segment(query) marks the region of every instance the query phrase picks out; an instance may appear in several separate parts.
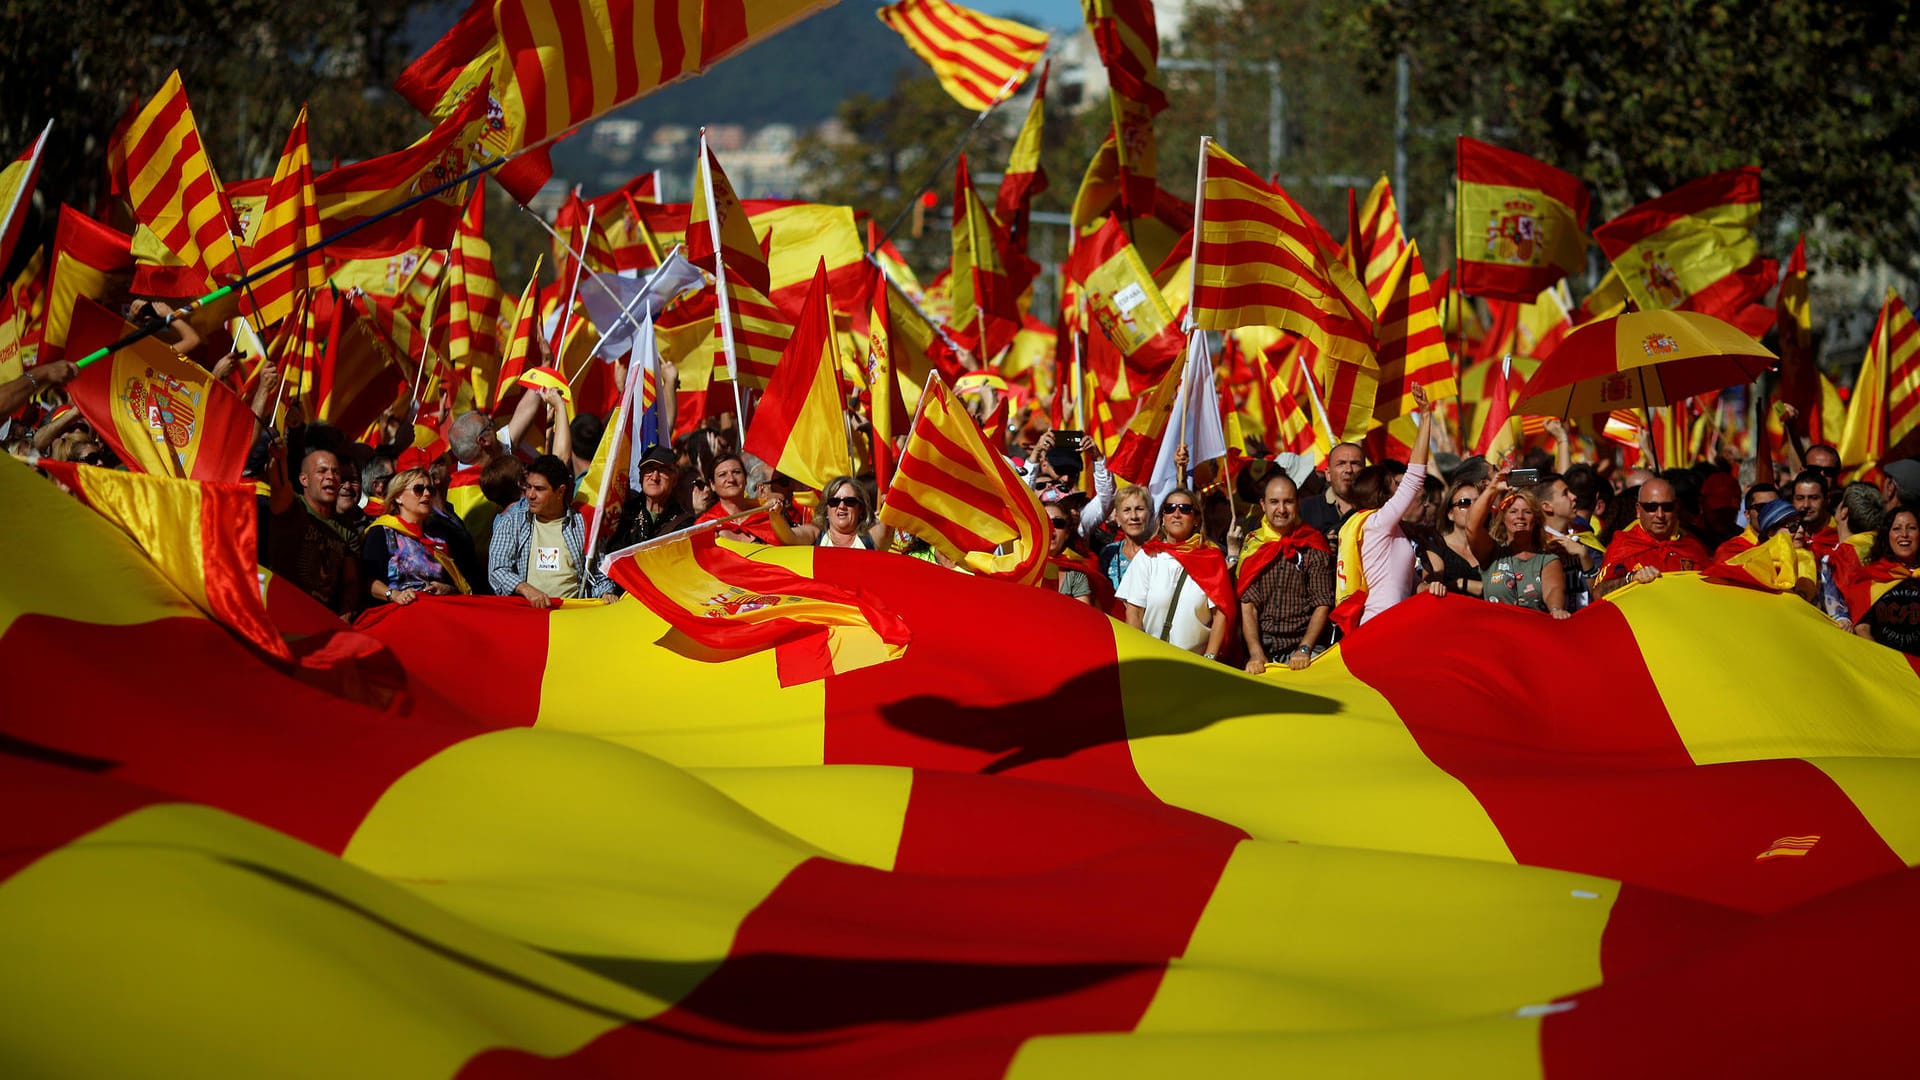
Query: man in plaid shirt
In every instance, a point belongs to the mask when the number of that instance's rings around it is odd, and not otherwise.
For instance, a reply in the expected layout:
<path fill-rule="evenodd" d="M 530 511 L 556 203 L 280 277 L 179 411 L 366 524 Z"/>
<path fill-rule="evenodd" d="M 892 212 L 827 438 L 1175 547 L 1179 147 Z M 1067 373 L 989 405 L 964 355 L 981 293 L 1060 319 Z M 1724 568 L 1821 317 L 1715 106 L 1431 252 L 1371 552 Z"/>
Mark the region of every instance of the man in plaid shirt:
<path fill-rule="evenodd" d="M 541 455 L 526 470 L 523 497 L 502 511 L 494 522 L 489 554 L 488 579 L 497 595 L 520 595 L 537 608 L 549 607 L 554 600 L 602 596 L 613 588 L 585 552 L 585 524 L 581 514 L 572 507 L 573 475 L 557 456 Z"/>

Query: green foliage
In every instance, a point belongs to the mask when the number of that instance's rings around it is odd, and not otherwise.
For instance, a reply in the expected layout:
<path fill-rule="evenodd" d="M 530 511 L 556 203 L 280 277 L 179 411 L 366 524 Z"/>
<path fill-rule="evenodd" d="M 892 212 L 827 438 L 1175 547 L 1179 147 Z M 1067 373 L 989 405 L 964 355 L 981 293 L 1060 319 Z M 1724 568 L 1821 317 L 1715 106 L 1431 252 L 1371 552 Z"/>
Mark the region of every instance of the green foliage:
<path fill-rule="evenodd" d="M 1390 87 L 1392 58 L 1404 50 L 1412 61 L 1416 124 L 1440 131 L 1473 133 L 1482 119 L 1496 131 L 1492 138 L 1585 178 L 1597 191 L 1599 220 L 1693 177 L 1746 163 L 1763 166 L 1766 209 L 1762 229 L 1803 230 L 1828 259 L 1849 267 L 1880 260 L 1910 272 L 1920 267 L 1920 158 L 1920 88 L 1915 15 L 1904 5 L 1866 5 L 1825 0 L 1684 0 L 1658 6 L 1607 0 L 1495 0 L 1467 6 L 1426 0 L 1350 0 L 1330 8 L 1326 18 L 1371 88 Z"/>
<path fill-rule="evenodd" d="M 225 4 L 111 3 L 98 0 L 0 0 L 0 24 L 8 44 L 0 77 L 0 150 L 9 158 L 26 146 L 50 118 L 55 121 L 39 183 L 46 212 L 19 250 L 22 255 L 50 235 L 58 202 L 86 209 L 104 194 L 106 149 L 112 130 L 135 100 L 145 101 L 178 67 L 216 172 L 232 181 L 270 173 L 302 102 L 310 103 L 309 136 L 316 165 L 324 169 L 335 156 L 345 162 L 397 149 L 428 129 L 426 121 L 388 89 L 409 56 L 401 33 L 418 0 L 306 0 L 292 4 L 263 0 L 234 0 Z"/>

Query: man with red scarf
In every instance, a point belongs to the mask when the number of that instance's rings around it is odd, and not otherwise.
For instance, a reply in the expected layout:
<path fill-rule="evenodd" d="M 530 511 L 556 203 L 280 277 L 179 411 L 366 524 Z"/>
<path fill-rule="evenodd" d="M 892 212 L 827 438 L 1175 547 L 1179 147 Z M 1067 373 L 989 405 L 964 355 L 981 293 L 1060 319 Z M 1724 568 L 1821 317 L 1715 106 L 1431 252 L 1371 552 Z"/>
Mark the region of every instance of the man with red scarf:
<path fill-rule="evenodd" d="M 1245 541 L 1238 570 L 1238 594 L 1243 634 L 1250 655 L 1245 670 L 1258 675 L 1276 658 L 1283 658 L 1291 669 L 1305 669 L 1316 654 L 1315 646 L 1326 629 L 1333 602 L 1334 570 L 1331 550 L 1323 533 L 1300 520 L 1297 488 L 1285 472 L 1276 469 L 1269 474 L 1262 495 L 1263 522 Z"/>
<path fill-rule="evenodd" d="M 1603 596 L 1629 582 L 1651 582 L 1664 573 L 1706 570 L 1712 563 L 1711 555 L 1700 541 L 1682 531 L 1677 496 L 1671 483 L 1655 477 L 1642 484 L 1637 493 L 1636 521 L 1614 537 L 1603 556 L 1597 594 Z"/>

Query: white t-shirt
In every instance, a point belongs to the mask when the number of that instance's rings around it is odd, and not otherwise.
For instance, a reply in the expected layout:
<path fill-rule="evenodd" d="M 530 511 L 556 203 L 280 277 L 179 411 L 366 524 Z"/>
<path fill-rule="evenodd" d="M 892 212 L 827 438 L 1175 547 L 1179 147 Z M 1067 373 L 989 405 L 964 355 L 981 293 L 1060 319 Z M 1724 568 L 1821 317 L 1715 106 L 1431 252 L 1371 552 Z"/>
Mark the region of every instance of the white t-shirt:
<path fill-rule="evenodd" d="M 1159 637 L 1167 622 L 1168 605 L 1174 601 L 1174 587 L 1182 572 L 1182 566 L 1171 554 L 1159 554 L 1135 556 L 1115 594 L 1120 600 L 1144 609 L 1142 628 L 1150 635 Z M 1189 576 L 1181 586 L 1167 638 L 1171 644 L 1195 653 L 1204 653 L 1210 634 L 1210 620 L 1217 615 L 1214 605 L 1201 586 Z"/>

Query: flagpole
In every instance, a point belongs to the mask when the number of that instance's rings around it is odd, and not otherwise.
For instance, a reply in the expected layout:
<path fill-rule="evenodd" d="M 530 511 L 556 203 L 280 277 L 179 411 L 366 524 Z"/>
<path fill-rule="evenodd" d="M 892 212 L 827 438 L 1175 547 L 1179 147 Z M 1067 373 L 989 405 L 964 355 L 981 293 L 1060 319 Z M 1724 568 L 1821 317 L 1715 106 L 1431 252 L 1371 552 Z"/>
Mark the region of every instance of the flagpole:
<path fill-rule="evenodd" d="M 940 179 L 996 108 L 1010 98 L 1015 90 L 1031 72 L 1033 67 L 1046 58 L 1044 54 L 1033 63 L 1012 73 L 986 108 L 979 113 L 969 127 L 952 146 L 908 199 L 881 237 L 882 244 L 888 241 L 909 214 L 921 195 Z"/>
<path fill-rule="evenodd" d="M 759 513 L 766 513 L 768 508 L 764 506 L 753 506 L 738 512 L 679 530 L 603 555 L 600 564 L 601 573 L 605 574 L 607 568 L 613 561 L 674 542 L 686 540 L 703 533 L 715 531 L 732 522 Z"/>
<path fill-rule="evenodd" d="M 561 245 L 568 255 L 584 263 L 585 243 L 580 250 L 574 250 L 552 225 L 522 204 L 519 208 Z M 617 303 L 621 303 L 620 297 L 601 279 L 602 275 L 596 272 L 588 272 L 584 279 L 596 286 L 610 299 Z M 676 244 L 654 270 L 665 266 L 673 253 L 682 249 L 684 244 Z M 623 311 L 626 321 L 636 330 L 640 330 L 640 321 Z"/>
<path fill-rule="evenodd" d="M 1326 434 L 1329 447 L 1329 456 L 1332 447 L 1338 443 L 1324 406 L 1321 400 L 1310 369 L 1305 358 L 1296 349 L 1295 358 L 1302 370 L 1306 387 L 1316 415 L 1320 420 L 1323 430 Z"/>
<path fill-rule="evenodd" d="M 1192 230 L 1193 240 L 1190 255 L 1190 266 L 1196 268 L 1200 266 L 1198 259 L 1202 229 L 1204 202 L 1204 187 L 1207 170 L 1207 149 L 1212 140 L 1210 136 L 1202 135 L 1201 140 L 1196 181 L 1196 197 L 1194 203 L 1194 220 Z M 1191 331 L 1195 324 L 1191 294 L 1183 321 L 1185 329 Z"/>
<path fill-rule="evenodd" d="M 620 406 L 616 414 L 619 420 L 607 434 L 613 440 L 604 459 L 604 471 L 597 496 L 596 511 L 584 550 L 586 558 L 591 559 L 607 510 L 607 500 L 622 436 L 626 427 L 632 422 L 631 410 L 635 394 L 635 387 L 643 381 L 644 376 L 630 367 Z"/>
<path fill-rule="evenodd" d="M 682 245 L 676 244 L 667 257 L 647 278 L 638 293 L 624 304 L 617 321 L 625 321 L 642 333 L 648 332 L 647 327 L 631 315 L 632 308 L 650 295 L 658 276 L 681 249 Z M 609 335 L 602 332 L 588 358 L 590 360 L 599 355 L 601 349 Z M 618 302 L 619 297 L 608 289 L 609 295 Z"/>
<path fill-rule="evenodd" d="M 173 320 L 183 315 L 190 317 L 197 310 L 322 249 L 357 232 L 499 167 L 513 157 L 498 157 L 388 209 L 356 223 L 245 275 L 239 280 L 220 287 L 197 298 L 165 318 L 155 317 L 117 340 L 75 361 L 75 366 L 82 369 L 109 356 L 114 352 L 167 328 Z"/>
<path fill-rule="evenodd" d="M 423 376 L 414 380 L 413 394 L 410 406 L 410 419 L 418 414 L 418 408 L 422 386 L 424 382 L 424 367 L 430 348 L 431 333 L 435 306 L 446 286 L 446 282 L 444 278 L 439 287 L 435 288 L 428 298 L 430 302 L 425 309 L 426 318 L 422 321 L 422 349 L 419 364 Z M 443 261 L 450 258 L 451 246 L 442 252 Z"/>
<path fill-rule="evenodd" d="M 740 383 L 729 296 L 726 284 L 725 255 L 720 232 L 721 225 L 712 182 L 711 159 L 704 126 L 700 132 L 698 175 L 708 211 L 708 228 L 714 252 L 714 268 L 716 284 L 717 315 L 721 327 L 723 347 L 736 404 L 737 445 L 744 445 L 747 417 L 742 387 Z"/>

